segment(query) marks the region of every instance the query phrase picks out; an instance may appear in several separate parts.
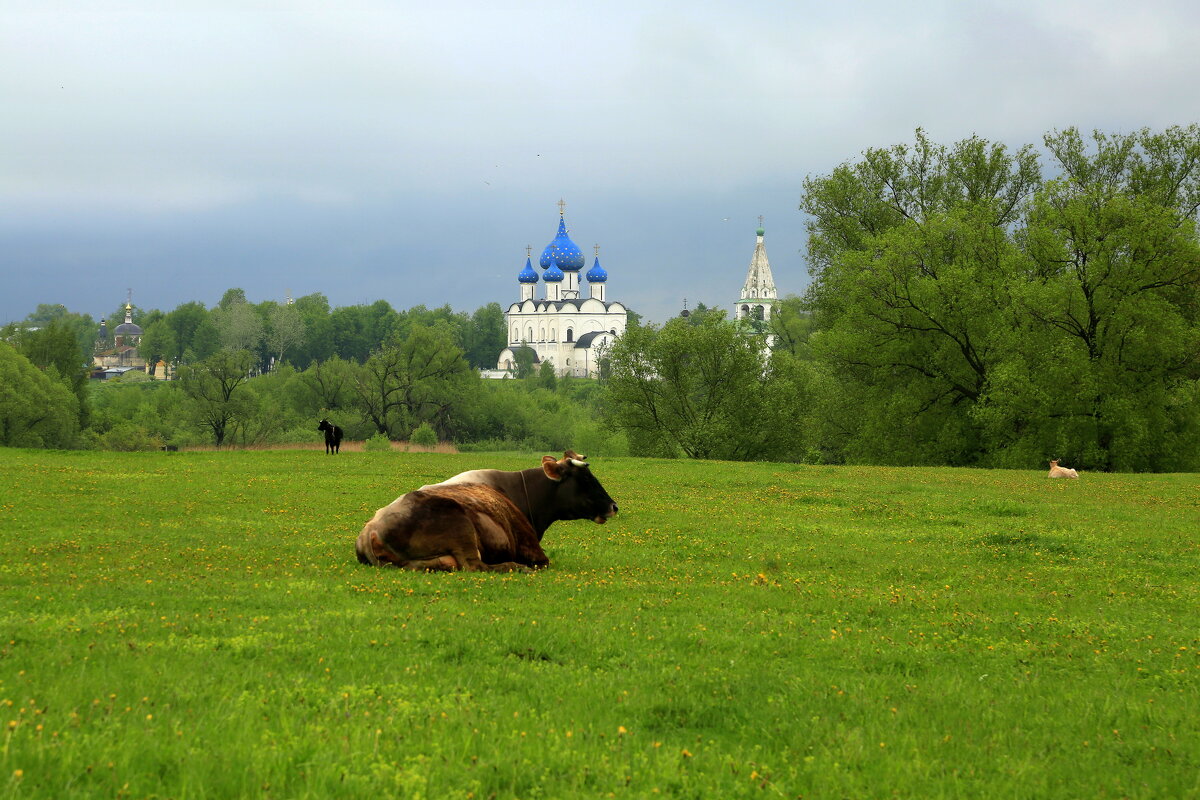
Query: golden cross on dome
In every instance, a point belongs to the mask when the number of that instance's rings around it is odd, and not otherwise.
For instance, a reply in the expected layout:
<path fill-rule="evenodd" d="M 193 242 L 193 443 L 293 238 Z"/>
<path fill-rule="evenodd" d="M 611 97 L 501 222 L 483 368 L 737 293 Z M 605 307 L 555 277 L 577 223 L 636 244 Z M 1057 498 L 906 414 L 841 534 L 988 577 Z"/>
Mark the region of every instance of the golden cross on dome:
<path fill-rule="evenodd" d="M 531 254 L 532 246 L 527 244 L 526 248 L 527 254 L 527 258 L 531 258 Z"/>
<path fill-rule="evenodd" d="M 566 204 L 564 200 L 560 198 L 557 204 L 559 208 L 561 217 L 565 211 L 565 206 Z"/>
<path fill-rule="evenodd" d="M 598 258 L 599 252 L 599 244 L 597 243 L 598 244 L 594 244 L 594 254 L 595 258 Z"/>
<path fill-rule="evenodd" d="M 764 219 L 763 215 L 759 215 L 758 219 L 759 223 L 759 227 L 762 227 Z"/>

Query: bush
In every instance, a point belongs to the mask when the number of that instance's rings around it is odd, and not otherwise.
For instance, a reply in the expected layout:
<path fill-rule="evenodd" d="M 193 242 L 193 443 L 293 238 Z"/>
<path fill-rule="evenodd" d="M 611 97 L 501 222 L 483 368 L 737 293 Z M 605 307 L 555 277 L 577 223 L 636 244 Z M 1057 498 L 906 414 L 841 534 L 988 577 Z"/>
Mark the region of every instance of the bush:
<path fill-rule="evenodd" d="M 389 452 L 393 449 L 391 441 L 383 433 L 378 433 L 365 441 L 364 446 L 364 450 L 368 452 Z"/>
<path fill-rule="evenodd" d="M 161 449 L 163 442 L 160 438 L 151 434 L 143 427 L 129 422 L 120 422 L 107 432 L 99 436 L 99 447 L 108 450 L 127 452 L 135 452 L 156 451 Z"/>
<path fill-rule="evenodd" d="M 410 437 L 410 443 L 424 447 L 435 447 L 438 443 L 438 436 L 431 426 L 427 423 L 423 423 L 414 430 Z"/>

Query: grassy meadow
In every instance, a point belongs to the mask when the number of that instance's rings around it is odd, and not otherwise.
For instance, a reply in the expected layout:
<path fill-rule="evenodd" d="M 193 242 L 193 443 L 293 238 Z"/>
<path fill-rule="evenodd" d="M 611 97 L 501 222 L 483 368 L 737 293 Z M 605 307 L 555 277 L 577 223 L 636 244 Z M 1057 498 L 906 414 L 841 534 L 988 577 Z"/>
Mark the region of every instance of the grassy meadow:
<path fill-rule="evenodd" d="M 353 539 L 372 512 L 406 490 L 478 466 L 518 469 L 537 465 L 538 456 L 510 454 L 255 452 L 121 453 L 0 450 L 0 797 L 226 798 L 912 797 L 1200 797 L 1200 475 L 1083 475 L 1079 481 L 1049 481 L 1043 471 L 836 467 L 598 458 L 592 467 L 622 509 L 610 524 L 558 523 L 545 535 L 551 568 L 532 575 L 419 574 L 363 567 L 354 560 Z"/>

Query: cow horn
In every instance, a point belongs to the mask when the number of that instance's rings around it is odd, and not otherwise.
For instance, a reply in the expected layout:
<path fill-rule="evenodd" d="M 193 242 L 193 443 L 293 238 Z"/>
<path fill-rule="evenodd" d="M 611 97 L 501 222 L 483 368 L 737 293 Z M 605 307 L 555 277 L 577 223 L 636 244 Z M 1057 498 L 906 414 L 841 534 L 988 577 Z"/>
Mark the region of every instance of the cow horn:
<path fill-rule="evenodd" d="M 577 467 L 586 467 L 588 466 L 586 462 L 577 459 L 571 458 L 570 462 Z"/>

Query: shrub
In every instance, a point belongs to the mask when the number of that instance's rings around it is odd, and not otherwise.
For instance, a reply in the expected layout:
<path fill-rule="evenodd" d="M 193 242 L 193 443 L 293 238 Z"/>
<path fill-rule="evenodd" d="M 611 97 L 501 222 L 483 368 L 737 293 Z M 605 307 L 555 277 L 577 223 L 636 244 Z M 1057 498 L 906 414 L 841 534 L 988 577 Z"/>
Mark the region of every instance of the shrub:
<path fill-rule="evenodd" d="M 385 434 L 377 433 L 365 441 L 364 446 L 364 450 L 370 452 L 390 452 L 392 449 L 392 443 Z"/>
<path fill-rule="evenodd" d="M 125 452 L 154 451 L 161 449 L 163 442 L 160 438 L 151 434 L 143 427 L 130 422 L 120 422 L 107 432 L 99 436 L 99 445 L 102 449 Z"/>
<path fill-rule="evenodd" d="M 414 430 L 410 437 L 410 443 L 424 447 L 435 447 L 438 443 L 438 436 L 431 426 L 427 423 L 423 423 Z"/>

